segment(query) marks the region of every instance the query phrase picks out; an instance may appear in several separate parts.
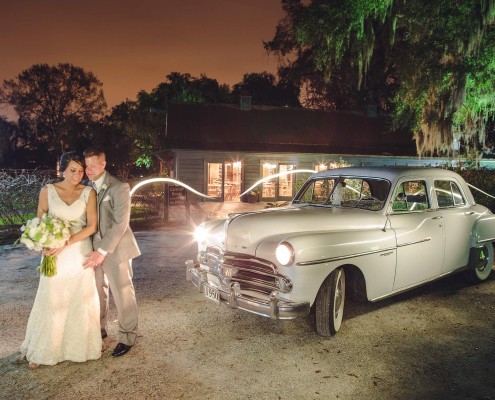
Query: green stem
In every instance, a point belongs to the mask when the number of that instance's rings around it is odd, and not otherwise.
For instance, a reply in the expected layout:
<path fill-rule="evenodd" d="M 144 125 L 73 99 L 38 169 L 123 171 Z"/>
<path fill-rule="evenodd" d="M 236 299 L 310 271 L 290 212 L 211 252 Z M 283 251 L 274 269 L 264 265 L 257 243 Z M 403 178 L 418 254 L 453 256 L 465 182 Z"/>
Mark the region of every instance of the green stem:
<path fill-rule="evenodd" d="M 52 277 L 57 274 L 56 267 L 56 260 L 55 256 L 47 255 L 43 256 L 43 257 L 41 262 L 37 269 L 41 275 L 47 276 L 48 277 Z"/>

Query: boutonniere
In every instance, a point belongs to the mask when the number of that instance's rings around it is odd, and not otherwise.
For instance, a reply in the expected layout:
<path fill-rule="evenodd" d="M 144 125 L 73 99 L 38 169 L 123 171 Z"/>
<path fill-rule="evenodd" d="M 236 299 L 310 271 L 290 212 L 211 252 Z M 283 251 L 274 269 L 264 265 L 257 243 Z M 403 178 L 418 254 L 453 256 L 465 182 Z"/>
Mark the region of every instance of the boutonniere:
<path fill-rule="evenodd" d="M 109 186 L 105 183 L 103 183 L 101 187 L 101 190 L 106 190 L 108 187 Z"/>

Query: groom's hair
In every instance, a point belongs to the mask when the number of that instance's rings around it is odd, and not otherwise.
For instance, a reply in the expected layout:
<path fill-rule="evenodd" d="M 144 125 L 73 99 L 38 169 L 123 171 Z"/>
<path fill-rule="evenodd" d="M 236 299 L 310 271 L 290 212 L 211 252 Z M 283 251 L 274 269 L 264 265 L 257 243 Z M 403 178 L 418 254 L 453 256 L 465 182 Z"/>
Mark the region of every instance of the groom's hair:
<path fill-rule="evenodd" d="M 94 156 L 99 156 L 97 157 L 103 156 L 103 158 L 107 158 L 105 157 L 105 153 L 102 149 L 95 147 L 90 147 L 83 152 L 83 156 L 86 158 L 88 158 Z"/>

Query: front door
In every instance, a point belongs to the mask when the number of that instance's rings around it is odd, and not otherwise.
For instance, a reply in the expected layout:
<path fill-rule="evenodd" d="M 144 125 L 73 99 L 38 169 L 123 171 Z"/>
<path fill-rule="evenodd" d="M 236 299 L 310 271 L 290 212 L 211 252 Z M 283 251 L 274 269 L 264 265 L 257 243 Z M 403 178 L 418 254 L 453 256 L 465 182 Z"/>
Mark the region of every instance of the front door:
<path fill-rule="evenodd" d="M 242 180 L 242 163 L 239 161 L 223 161 L 219 162 L 207 162 L 207 195 L 220 201 L 240 201 L 240 197 Z"/>
<path fill-rule="evenodd" d="M 394 290 L 400 290 L 432 278 L 441 274 L 444 255 L 444 244 L 442 218 L 441 211 L 431 209 L 431 203 L 427 194 L 425 181 L 420 180 L 411 180 L 400 183 L 394 193 L 394 199 L 391 212 L 389 216 L 391 228 L 395 231 L 397 243 L 397 263 Z"/>

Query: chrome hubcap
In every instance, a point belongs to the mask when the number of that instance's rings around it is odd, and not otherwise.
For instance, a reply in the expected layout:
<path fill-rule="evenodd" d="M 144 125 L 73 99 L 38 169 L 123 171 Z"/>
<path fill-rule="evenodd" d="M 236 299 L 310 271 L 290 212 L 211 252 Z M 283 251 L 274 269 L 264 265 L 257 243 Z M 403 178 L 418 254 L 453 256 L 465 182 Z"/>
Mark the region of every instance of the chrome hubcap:
<path fill-rule="evenodd" d="M 488 253 L 485 246 L 480 250 L 478 264 L 477 270 L 478 268 L 478 271 L 483 272 L 486 268 L 488 264 Z"/>

